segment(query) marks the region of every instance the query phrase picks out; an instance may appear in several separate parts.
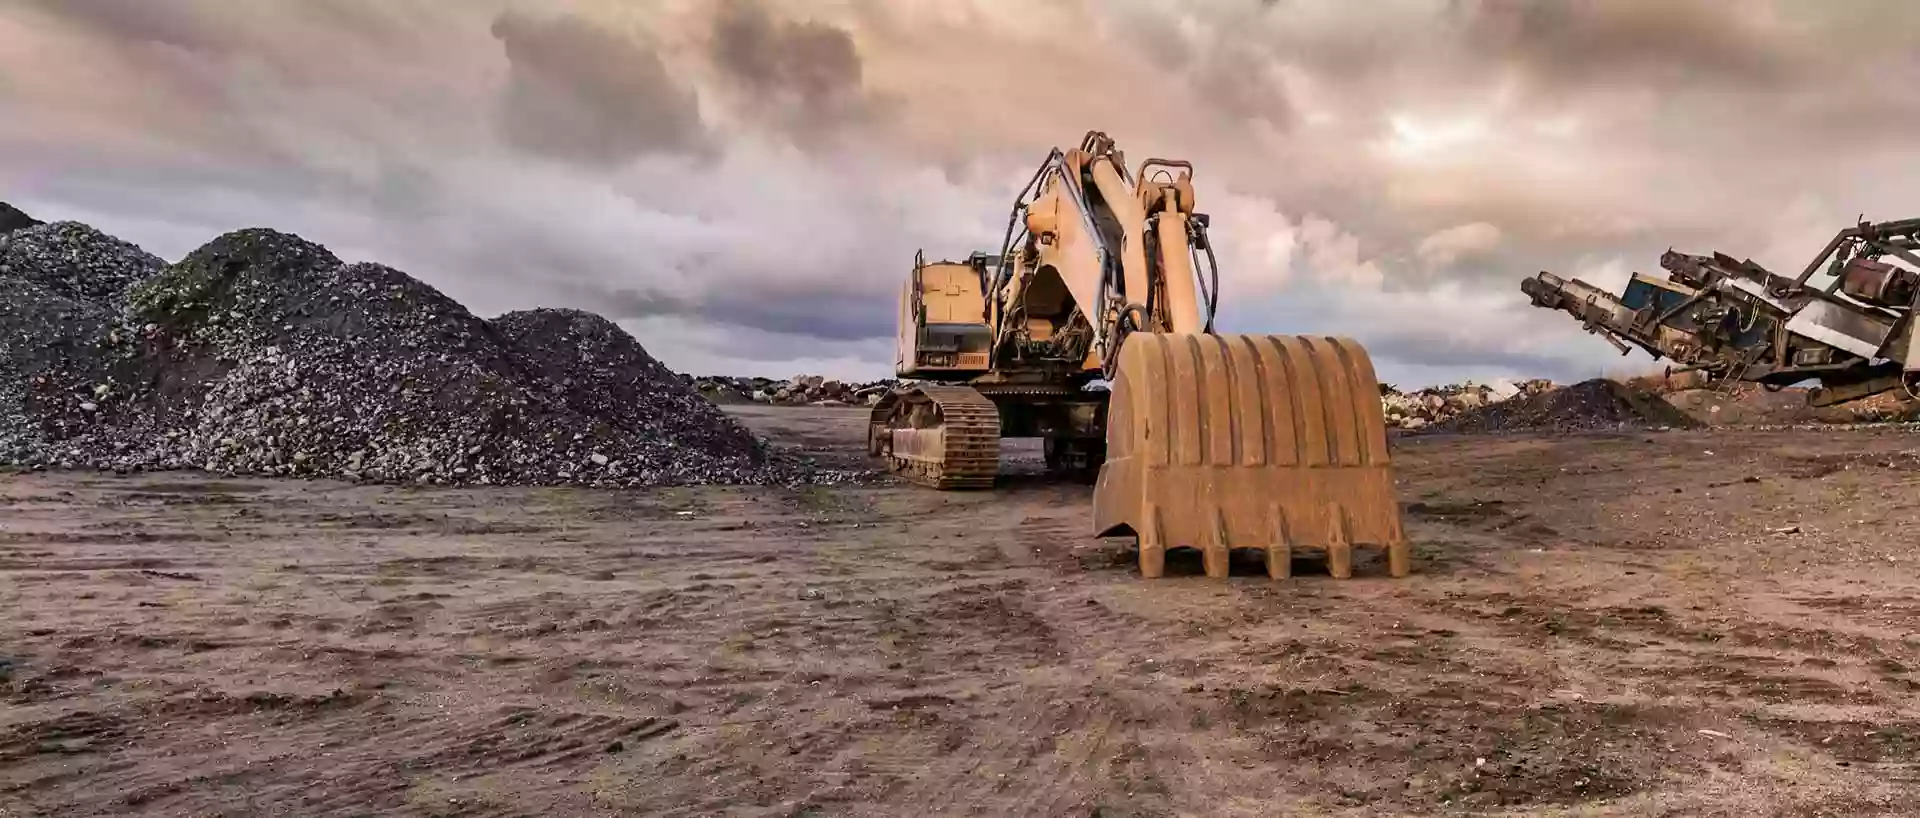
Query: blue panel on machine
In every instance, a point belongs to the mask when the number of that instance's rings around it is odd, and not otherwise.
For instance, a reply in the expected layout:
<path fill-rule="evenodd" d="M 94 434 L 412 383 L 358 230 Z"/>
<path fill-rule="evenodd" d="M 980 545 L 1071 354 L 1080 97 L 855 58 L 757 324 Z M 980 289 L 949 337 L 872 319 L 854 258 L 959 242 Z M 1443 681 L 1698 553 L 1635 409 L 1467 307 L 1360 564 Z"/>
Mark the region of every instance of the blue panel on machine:
<path fill-rule="evenodd" d="M 1690 294 L 1663 287 L 1653 281 L 1636 276 L 1629 284 L 1621 299 L 1622 303 L 1631 309 L 1638 311 L 1653 305 L 1663 312 L 1679 305 L 1689 298 Z"/>

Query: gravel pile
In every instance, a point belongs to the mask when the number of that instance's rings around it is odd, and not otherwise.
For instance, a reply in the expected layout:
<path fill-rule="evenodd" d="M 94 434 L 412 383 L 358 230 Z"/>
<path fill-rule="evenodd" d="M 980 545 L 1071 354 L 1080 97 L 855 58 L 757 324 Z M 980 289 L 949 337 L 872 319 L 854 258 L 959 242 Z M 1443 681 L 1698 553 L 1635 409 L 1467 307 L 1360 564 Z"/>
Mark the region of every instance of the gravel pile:
<path fill-rule="evenodd" d="M 102 362 L 101 345 L 119 339 L 113 330 L 115 312 L 130 285 L 157 272 L 165 262 L 135 247 L 73 222 L 43 224 L 13 207 L 0 202 L 0 291 L 7 293 L 0 301 L 0 462 L 19 460 L 48 449 L 51 442 L 84 433 L 91 419 L 89 409 L 98 406 L 89 393 L 75 391 L 73 384 L 92 384 L 99 376 Z"/>
<path fill-rule="evenodd" d="M 105 348 L 125 341 L 131 336 L 117 328 L 115 319 L 131 287 L 159 273 L 165 262 L 133 245 L 76 222 L 41 223 L 13 207 L 0 203 L 0 292 L 0 373 L 0 462 L 27 459 L 31 453 L 48 451 L 52 442 L 87 434 L 100 398 L 90 392 L 101 377 Z"/>
<path fill-rule="evenodd" d="M 16 230 L 39 225 L 41 222 L 5 202 L 0 202 L 0 240 L 3 240 L 4 234 Z"/>
<path fill-rule="evenodd" d="M 226 234 L 172 265 L 80 225 L 62 224 L 28 228 L 10 235 L 3 285 L 18 294 L 0 308 L 0 460 L 20 465 L 127 470 L 184 468 L 234 474 L 313 476 L 429 484 L 514 484 L 620 486 L 703 483 L 838 482 L 854 475 L 815 470 L 776 453 L 710 404 L 615 325 L 585 312 L 536 310 L 484 321 L 430 286 L 381 264 L 345 264 L 323 247 L 288 234 L 258 228 Z M 16 257 L 24 233 L 28 250 Z"/>
<path fill-rule="evenodd" d="M 577 310 L 539 309 L 504 314 L 491 322 L 513 352 L 540 379 L 547 394 L 584 417 L 611 425 L 622 436 L 656 447 L 639 461 L 692 465 L 703 480 L 722 472 L 736 472 L 735 480 L 747 480 L 754 470 L 766 467 L 766 453 L 744 426 L 703 399 L 677 374 L 658 362 L 629 334 L 601 316 Z"/>
<path fill-rule="evenodd" d="M 812 405 L 837 406 L 869 406 L 875 404 L 898 381 L 886 380 L 861 383 L 849 383 L 817 375 L 799 375 L 785 380 L 707 376 L 692 380 L 695 389 L 712 404 L 725 405 L 754 403 L 791 406 Z"/>
<path fill-rule="evenodd" d="M 1654 393 L 1602 378 L 1516 397 L 1505 401 L 1471 409 L 1428 427 L 1434 431 L 1453 432 L 1553 431 L 1560 432 L 1659 428 L 1696 428 L 1702 424 Z"/>
<path fill-rule="evenodd" d="M 0 288 L 8 292 L 0 301 L 0 462 L 19 460 L 44 447 L 49 440 L 59 440 L 84 430 L 87 420 L 81 409 L 89 398 L 75 393 L 71 385 L 95 381 L 98 358 L 94 340 L 106 334 L 112 312 L 101 306 L 68 298 L 38 283 L 0 276 Z"/>
<path fill-rule="evenodd" d="M 1424 388 L 1411 392 L 1403 392 L 1388 384 L 1381 385 L 1381 398 L 1385 423 L 1390 428 L 1415 430 L 1452 419 L 1461 413 L 1519 397 L 1537 394 L 1556 387 L 1544 378 L 1519 382 L 1502 381 L 1486 384 L 1469 382 Z"/>
<path fill-rule="evenodd" d="M 34 225 L 8 232 L 0 240 L 0 278 L 37 283 L 64 297 L 106 305 L 118 305 L 132 286 L 153 276 L 166 266 L 164 261 L 136 246 L 103 233 L 87 225 L 71 221 Z M 8 220 L 8 214 L 0 211 L 0 224 Z"/>

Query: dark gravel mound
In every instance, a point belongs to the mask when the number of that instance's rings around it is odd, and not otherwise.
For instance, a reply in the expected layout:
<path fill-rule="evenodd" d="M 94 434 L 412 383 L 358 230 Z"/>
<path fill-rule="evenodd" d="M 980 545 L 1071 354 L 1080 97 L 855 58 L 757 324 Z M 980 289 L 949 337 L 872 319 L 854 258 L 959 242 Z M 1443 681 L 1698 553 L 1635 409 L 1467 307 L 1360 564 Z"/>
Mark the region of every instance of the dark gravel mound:
<path fill-rule="evenodd" d="M 1428 428 L 1441 432 L 1555 431 L 1561 432 L 1659 428 L 1696 428 L 1700 423 L 1653 393 L 1606 379 L 1594 379 L 1575 384 L 1472 409 Z"/>
<path fill-rule="evenodd" d="M 503 314 L 491 322 L 521 361 L 544 380 L 546 392 L 582 414 L 611 423 L 621 431 L 646 439 L 661 441 L 669 450 L 664 456 L 677 456 L 677 450 L 689 450 L 745 465 L 762 462 L 764 453 L 747 428 L 702 398 L 686 380 L 657 361 L 629 334 L 602 316 L 578 310 L 540 309 Z"/>
<path fill-rule="evenodd" d="M 108 304 L 116 302 L 132 287 L 158 273 L 166 265 L 163 260 L 133 245 L 76 222 L 56 222 L 13 230 L 0 239 L 0 279 L 32 281 L 70 298 Z"/>
<path fill-rule="evenodd" d="M 0 202 L 0 235 L 24 228 L 40 225 L 40 221 L 34 219 L 22 211 L 4 202 Z"/>
<path fill-rule="evenodd" d="M 82 433 L 91 421 L 91 410 L 98 408 L 90 389 L 80 385 L 95 382 L 100 367 L 99 340 L 108 336 L 112 313 L 101 305 L 74 300 L 37 282 L 0 276 L 0 287 L 7 295 L 0 299 L 0 463 L 20 460 L 46 450 L 48 442 Z"/>
<path fill-rule="evenodd" d="M 127 289 L 160 271 L 165 262 L 133 245 L 74 222 L 43 224 L 12 207 L 0 203 L 0 300 L 0 463 L 38 457 L 58 463 L 73 462 L 56 442 L 87 434 L 97 418 L 101 395 L 96 393 L 110 347 L 131 339 L 114 320 Z"/>
<path fill-rule="evenodd" d="M 235 474 L 320 476 L 433 484 L 571 484 L 605 486 L 844 479 L 769 458 L 748 430 L 718 413 L 614 324 L 584 313 L 538 311 L 507 316 L 497 328 L 424 283 L 380 264 L 344 264 L 323 247 L 289 234 L 254 228 L 226 234 L 145 280 L 147 259 L 127 254 L 90 277 L 50 275 L 44 264 L 22 277 L 30 295 L 0 310 L 0 361 L 22 374 L 12 392 L 0 377 L 0 443 L 9 459 L 24 465 L 126 469 L 196 469 Z M 139 281 L 122 295 L 92 282 Z"/>

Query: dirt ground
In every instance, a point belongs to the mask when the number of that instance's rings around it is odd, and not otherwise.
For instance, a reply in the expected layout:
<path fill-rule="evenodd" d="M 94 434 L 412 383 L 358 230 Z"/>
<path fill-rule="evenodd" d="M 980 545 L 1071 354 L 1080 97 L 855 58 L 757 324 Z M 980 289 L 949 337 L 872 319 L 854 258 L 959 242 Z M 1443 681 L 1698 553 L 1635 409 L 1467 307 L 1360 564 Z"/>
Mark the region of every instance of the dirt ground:
<path fill-rule="evenodd" d="M 993 493 L 942 493 L 902 486 L 644 491 L 406 489 L 166 475 L 31 474 L 0 477 L 0 815 L 1244 816 L 1433 814 L 1798 816 L 1911 814 L 1920 797 L 1920 574 L 1916 573 L 1920 464 L 1908 432 L 1719 430 L 1568 437 L 1425 437 L 1396 443 L 1416 573 L 1395 581 L 1369 550 L 1346 582 L 1303 559 L 1290 581 L 1269 582 L 1252 562 L 1218 583 L 1177 558 L 1166 581 L 1138 580 L 1125 544 L 1087 538 L 1090 489 L 1013 474 Z M 734 408 L 764 432 L 841 460 L 859 457 L 860 410 Z"/>

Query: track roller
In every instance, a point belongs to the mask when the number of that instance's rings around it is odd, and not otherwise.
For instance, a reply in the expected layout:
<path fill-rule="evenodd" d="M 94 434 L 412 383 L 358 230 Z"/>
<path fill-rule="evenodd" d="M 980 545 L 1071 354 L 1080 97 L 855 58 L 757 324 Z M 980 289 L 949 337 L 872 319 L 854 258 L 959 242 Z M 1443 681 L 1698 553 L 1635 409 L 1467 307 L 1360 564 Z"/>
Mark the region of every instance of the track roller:
<path fill-rule="evenodd" d="M 893 390 L 874 407 L 869 426 L 869 453 L 882 459 L 888 471 L 910 482 L 942 490 L 991 488 L 998 472 L 1000 431 L 999 411 L 991 400 L 968 386 L 914 385 Z"/>

